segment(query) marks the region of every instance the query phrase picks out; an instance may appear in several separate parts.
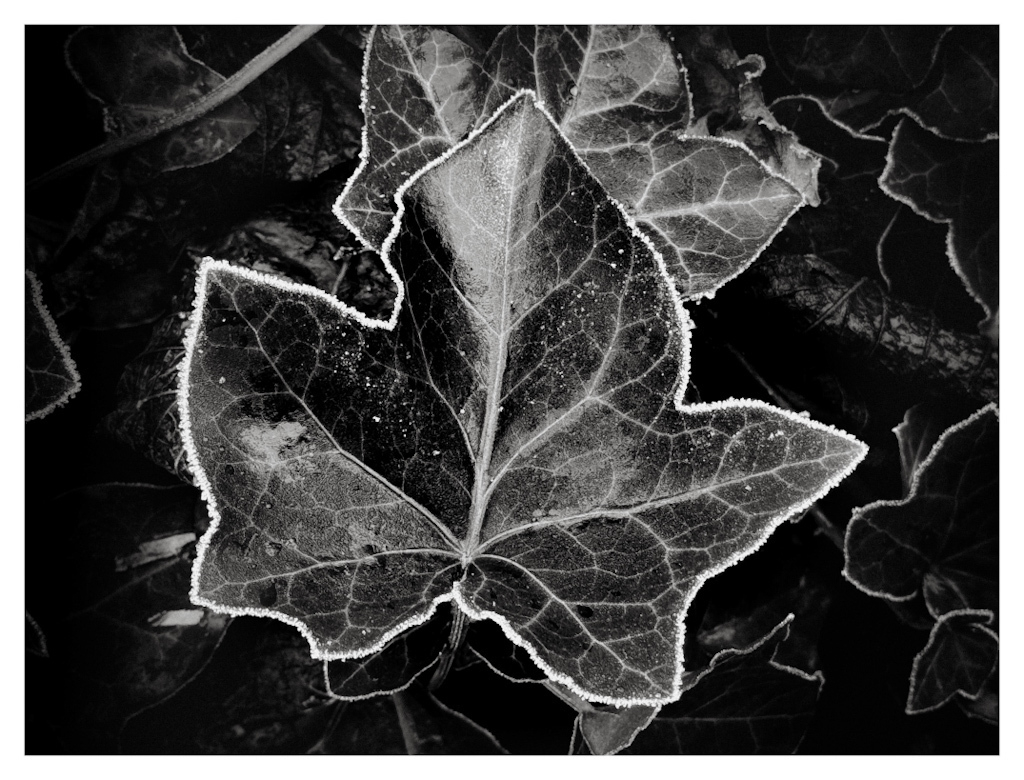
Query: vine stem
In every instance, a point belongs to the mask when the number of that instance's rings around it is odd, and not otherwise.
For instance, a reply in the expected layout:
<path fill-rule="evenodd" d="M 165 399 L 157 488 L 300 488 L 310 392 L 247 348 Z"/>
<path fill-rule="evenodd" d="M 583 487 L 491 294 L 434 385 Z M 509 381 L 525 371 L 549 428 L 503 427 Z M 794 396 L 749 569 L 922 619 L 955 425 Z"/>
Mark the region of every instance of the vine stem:
<path fill-rule="evenodd" d="M 121 152 L 134 148 L 162 134 L 180 127 L 200 117 L 234 97 L 257 78 L 320 30 L 324 25 L 299 25 L 294 27 L 273 43 L 254 57 L 235 73 L 202 97 L 167 116 L 153 122 L 133 133 L 109 141 L 68 160 L 27 183 L 27 189 L 31 191 L 82 168 L 90 166 Z"/>
<path fill-rule="evenodd" d="M 464 640 L 468 629 L 468 622 L 462 610 L 455 608 L 453 612 L 453 617 L 448 639 L 440 661 L 428 685 L 428 690 L 432 692 L 437 690 L 444 682 L 454 662 L 456 655 Z"/>

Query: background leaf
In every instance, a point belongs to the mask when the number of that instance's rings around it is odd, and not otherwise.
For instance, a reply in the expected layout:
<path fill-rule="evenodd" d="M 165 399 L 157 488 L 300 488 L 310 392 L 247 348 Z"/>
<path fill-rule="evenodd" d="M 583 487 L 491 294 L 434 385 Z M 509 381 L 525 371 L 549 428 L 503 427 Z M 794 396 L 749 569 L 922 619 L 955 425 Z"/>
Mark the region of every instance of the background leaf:
<path fill-rule="evenodd" d="M 190 55 L 176 29 L 170 26 L 110 27 L 83 27 L 67 41 L 67 59 L 69 67 L 88 93 L 104 104 L 104 125 L 109 135 L 116 137 L 127 135 L 151 124 L 163 121 L 222 84 L 225 78 Z M 206 164 L 226 155 L 256 129 L 257 121 L 243 100 L 236 96 L 194 122 L 149 142 L 138 155 L 156 170 L 172 170 Z"/>
<path fill-rule="evenodd" d="M 720 26 L 692 26 L 672 29 L 672 41 L 686 68 L 688 86 L 693 92 L 694 109 L 687 135 L 726 138 L 740 142 L 775 173 L 795 187 L 809 206 L 819 206 L 817 175 L 821 164 L 820 156 L 800 143 L 796 135 L 777 121 L 765 103 L 758 80 L 765 67 L 764 58 L 757 53 L 740 58 L 734 49 L 727 28 Z"/>
<path fill-rule="evenodd" d="M 52 516 L 64 518 L 67 529 L 55 537 L 49 559 L 36 561 L 27 573 L 31 591 L 41 596 L 47 592 L 45 583 L 55 569 L 74 573 L 74 587 L 37 603 L 32 610 L 46 629 L 51 671 L 61 681 L 64 697 L 52 706 L 50 717 L 65 730 L 72 753 L 83 748 L 113 750 L 123 723 L 131 716 L 173 694 L 201 670 L 217 646 L 230 618 L 191 605 L 187 593 L 196 533 L 195 517 L 202 510 L 197 491 L 189 486 L 164 488 L 148 485 L 105 484 L 67 493 L 54 501 Z"/>
<path fill-rule="evenodd" d="M 451 610 L 443 604 L 441 609 L 429 620 L 393 638 L 385 647 L 375 654 L 361 658 L 325 661 L 325 672 L 328 691 L 334 697 L 345 699 L 356 699 L 394 693 L 405 689 L 420 675 L 435 664 L 446 644 Z"/>
<path fill-rule="evenodd" d="M 991 318 L 998 310 L 998 141 L 968 145 L 936 138 L 909 120 L 901 120 L 893 135 L 886 168 L 878 183 L 889 196 L 907 204 L 918 213 L 935 222 L 948 223 L 947 252 L 951 264 L 971 294 Z"/>
<path fill-rule="evenodd" d="M 67 346 L 61 338 L 54 320 L 42 299 L 42 288 L 34 272 L 26 269 L 25 299 L 26 333 L 25 353 L 26 357 L 25 388 L 26 422 L 45 416 L 72 398 L 81 389 L 81 378 Z"/>
<path fill-rule="evenodd" d="M 977 699 L 994 670 L 998 659 L 998 636 L 992 629 L 985 627 L 993 622 L 993 614 L 985 610 L 953 610 L 940 616 L 932 630 L 926 645 L 914 659 L 907 705 L 907 714 L 917 714 L 939 708 L 959 693 L 970 700 Z"/>
<path fill-rule="evenodd" d="M 920 27 L 864 26 L 855 30 L 837 27 L 771 27 L 768 34 L 772 53 L 795 88 L 818 101 L 835 120 L 855 133 L 884 134 L 880 127 L 889 115 L 906 114 L 940 137 L 976 141 L 993 139 L 998 129 L 998 28 L 994 26 Z"/>
<path fill-rule="evenodd" d="M 881 501 L 856 509 L 847 529 L 845 576 L 866 593 L 894 600 L 907 600 L 921 589 L 931 614 L 937 618 L 949 611 L 967 609 L 997 610 L 996 568 L 998 512 L 998 411 L 992 403 L 965 420 L 947 429 L 915 472 L 909 494 L 901 501 Z"/>
<path fill-rule="evenodd" d="M 778 664 L 773 660 L 777 647 L 788 635 L 788 618 L 756 645 L 744 651 L 726 650 L 716 656 L 694 685 L 686 690 L 679 700 L 663 707 L 655 718 L 624 751 L 628 753 L 721 754 L 791 753 L 796 750 L 811 719 L 824 679 L 819 675 L 811 676 Z"/>
<path fill-rule="evenodd" d="M 652 27 L 598 26 L 587 28 L 506 28 L 495 42 L 489 55 L 495 85 L 488 97 L 489 107 L 510 96 L 514 87 L 534 87 L 576 151 L 612 197 L 623 204 L 665 259 L 669 272 L 684 299 L 708 296 L 747 267 L 804 200 L 789 183 L 775 176 L 742 146 L 712 139 L 682 137 L 688 121 L 689 93 L 668 42 Z M 612 80 L 607 77 L 611 67 L 627 75 Z"/>

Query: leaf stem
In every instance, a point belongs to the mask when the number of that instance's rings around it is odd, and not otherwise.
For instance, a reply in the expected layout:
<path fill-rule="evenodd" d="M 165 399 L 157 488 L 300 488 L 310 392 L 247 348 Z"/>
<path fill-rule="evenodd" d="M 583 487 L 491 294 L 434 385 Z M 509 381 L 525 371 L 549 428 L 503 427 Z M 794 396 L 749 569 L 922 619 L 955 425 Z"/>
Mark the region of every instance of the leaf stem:
<path fill-rule="evenodd" d="M 239 70 L 202 97 L 167 116 L 150 123 L 136 132 L 114 139 L 72 158 L 29 182 L 26 188 L 31 191 L 82 168 L 90 166 L 121 152 L 134 148 L 162 134 L 182 126 L 200 117 L 229 100 L 292 51 L 319 31 L 324 25 L 297 25 L 249 61 Z"/>
<path fill-rule="evenodd" d="M 443 684 L 454 662 L 457 652 L 461 647 L 468 630 L 468 623 L 465 612 L 456 608 L 453 612 L 453 618 L 448 639 L 437 667 L 428 685 L 428 690 L 434 692 Z"/>

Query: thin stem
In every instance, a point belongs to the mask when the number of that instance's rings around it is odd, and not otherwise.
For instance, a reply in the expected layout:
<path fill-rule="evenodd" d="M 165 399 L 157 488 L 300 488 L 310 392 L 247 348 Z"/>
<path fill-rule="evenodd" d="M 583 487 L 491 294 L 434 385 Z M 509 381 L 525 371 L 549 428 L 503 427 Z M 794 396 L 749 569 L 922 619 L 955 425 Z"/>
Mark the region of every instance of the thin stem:
<path fill-rule="evenodd" d="M 229 100 L 275 64 L 321 29 L 323 25 L 299 25 L 294 27 L 248 62 L 237 72 L 199 99 L 165 117 L 152 122 L 136 132 L 107 142 L 71 159 L 29 182 L 26 188 L 31 191 L 82 168 L 90 166 L 121 152 L 134 148 L 162 134 L 182 126 L 200 117 Z"/>
<path fill-rule="evenodd" d="M 468 630 L 468 623 L 465 613 L 456 608 L 453 612 L 453 618 L 448 639 L 437 667 L 428 685 L 428 690 L 432 692 L 437 690 L 444 682 L 453 664 L 458 651 L 461 647 Z"/>

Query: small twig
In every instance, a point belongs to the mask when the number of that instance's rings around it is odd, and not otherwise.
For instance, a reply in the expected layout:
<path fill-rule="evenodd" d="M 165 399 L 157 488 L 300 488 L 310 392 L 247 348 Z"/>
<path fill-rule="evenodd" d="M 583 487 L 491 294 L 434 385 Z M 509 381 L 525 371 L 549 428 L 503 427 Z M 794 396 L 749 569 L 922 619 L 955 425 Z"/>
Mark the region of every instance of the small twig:
<path fill-rule="evenodd" d="M 817 504 L 812 504 L 808 512 L 816 521 L 821 532 L 842 552 L 845 548 L 845 542 L 843 533 L 840 530 L 822 511 Z"/>
<path fill-rule="evenodd" d="M 30 191 L 82 168 L 90 166 L 121 152 L 134 148 L 162 134 L 182 126 L 200 117 L 229 100 L 275 64 L 321 29 L 323 25 L 300 25 L 293 28 L 253 58 L 234 74 L 202 97 L 168 116 L 152 122 L 136 132 L 107 142 L 71 159 L 29 182 L 26 188 Z"/>

